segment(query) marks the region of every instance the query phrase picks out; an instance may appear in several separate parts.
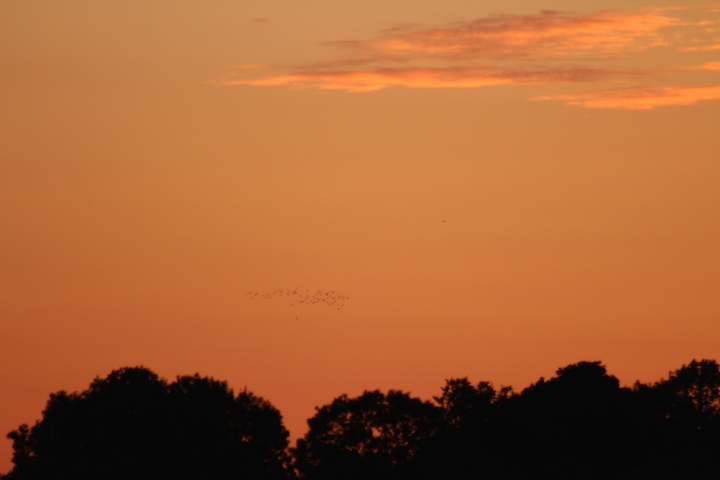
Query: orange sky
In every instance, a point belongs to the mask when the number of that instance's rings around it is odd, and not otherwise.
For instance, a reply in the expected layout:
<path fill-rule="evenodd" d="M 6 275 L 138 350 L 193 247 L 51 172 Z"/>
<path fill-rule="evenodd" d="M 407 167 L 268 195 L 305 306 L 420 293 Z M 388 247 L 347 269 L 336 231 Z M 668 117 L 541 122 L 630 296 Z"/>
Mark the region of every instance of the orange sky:
<path fill-rule="evenodd" d="M 367 389 L 401 388 L 425 399 L 438 393 L 446 377 L 463 376 L 521 388 L 567 363 L 599 359 L 624 383 L 656 380 L 694 358 L 720 358 L 720 142 L 720 5 L 638 2 L 551 2 L 503 2 L 390 0 L 362 2 L 220 0 L 208 3 L 172 0 L 115 2 L 26 0 L 0 3 L 0 434 L 37 419 L 51 391 L 85 389 L 93 378 L 120 367 L 143 364 L 165 377 L 200 372 L 265 397 L 281 410 L 294 437 L 301 435 L 314 406 Z M 340 304 L 299 302 L 318 291 L 349 297 Z M 0 441 L 0 472 L 10 469 L 10 440 Z M 260 298 L 280 288 L 286 294 Z"/>

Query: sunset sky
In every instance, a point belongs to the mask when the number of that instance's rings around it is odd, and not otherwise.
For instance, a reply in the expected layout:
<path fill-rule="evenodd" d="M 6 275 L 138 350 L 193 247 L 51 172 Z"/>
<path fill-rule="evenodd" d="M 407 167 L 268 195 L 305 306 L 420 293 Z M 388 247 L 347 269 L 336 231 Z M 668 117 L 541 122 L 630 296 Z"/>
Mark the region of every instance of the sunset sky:
<path fill-rule="evenodd" d="M 446 378 L 466 376 L 520 389 L 572 362 L 600 359 L 623 384 L 658 380 L 693 358 L 720 358 L 720 4 L 637 1 L 577 1 L 279 0 L 0 1 L 0 435 L 39 418 L 50 392 L 84 390 L 94 378 L 124 366 L 144 365 L 165 378 L 200 372 L 265 397 L 281 411 L 293 437 L 301 436 L 314 409 L 341 394 L 357 395 L 366 389 L 400 389 L 426 399 L 438 394 Z M 0 439 L 0 473 L 10 469 L 11 441 Z"/>

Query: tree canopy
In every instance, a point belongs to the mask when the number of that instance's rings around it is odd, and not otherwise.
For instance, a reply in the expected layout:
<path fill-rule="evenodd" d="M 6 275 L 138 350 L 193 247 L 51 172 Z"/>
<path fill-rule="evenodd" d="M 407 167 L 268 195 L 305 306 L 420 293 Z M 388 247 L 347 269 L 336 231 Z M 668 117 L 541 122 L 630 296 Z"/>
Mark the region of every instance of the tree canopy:
<path fill-rule="evenodd" d="M 41 419 L 31 428 L 24 424 L 8 435 L 13 440 L 15 469 L 10 473 L 10 479 L 153 479 L 162 478 L 185 479 L 284 479 L 288 474 L 286 452 L 289 438 L 279 412 L 267 401 L 246 391 L 235 396 L 226 383 L 198 375 L 178 377 L 176 381 L 169 384 L 145 367 L 115 369 L 106 378 L 94 380 L 87 391 L 69 394 L 63 391 L 51 395 Z"/>
<path fill-rule="evenodd" d="M 553 379 L 540 379 L 517 394 L 509 387 L 495 388 L 488 380 L 474 384 L 467 378 L 450 378 L 430 402 L 401 391 L 367 391 L 356 397 L 341 395 L 315 411 L 306 434 L 291 449 L 280 412 L 266 400 L 246 390 L 235 394 L 224 381 L 198 375 L 180 376 L 170 383 L 144 367 L 124 367 L 92 382 L 86 391 L 70 393 L 62 391 L 51 394 L 41 419 L 32 426 L 21 425 L 7 436 L 13 440 L 13 470 L 1 478 L 11 480 L 158 479 L 274 480 L 295 478 L 311 480 L 386 480 L 516 478 L 634 479 L 639 478 L 720 478 L 720 367 L 715 360 L 694 360 L 658 382 L 624 387 L 599 361 L 581 362 L 558 369 Z"/>
<path fill-rule="evenodd" d="M 392 390 L 385 394 L 379 391 L 367 391 L 355 398 L 349 398 L 345 395 L 338 397 L 330 404 L 317 409 L 316 415 L 308 421 L 309 431 L 298 443 L 293 452 L 298 472 L 304 478 L 328 480 L 341 478 L 349 480 L 371 478 L 379 480 L 392 477 L 404 469 L 422 447 L 424 442 L 433 435 L 438 425 L 439 411 L 435 405 L 412 397 L 406 393 Z"/>

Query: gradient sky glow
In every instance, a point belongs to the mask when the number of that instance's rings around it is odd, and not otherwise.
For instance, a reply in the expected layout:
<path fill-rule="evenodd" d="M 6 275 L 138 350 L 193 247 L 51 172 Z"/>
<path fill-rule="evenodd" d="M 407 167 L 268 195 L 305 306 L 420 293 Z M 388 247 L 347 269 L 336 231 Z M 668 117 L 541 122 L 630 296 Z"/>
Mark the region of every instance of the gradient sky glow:
<path fill-rule="evenodd" d="M 389 0 L 362 2 L 220 0 L 208 3 L 162 0 L 125 2 L 0 0 L 0 434 L 37 420 L 51 391 L 85 389 L 93 378 L 123 366 L 143 365 L 168 378 L 199 372 L 262 395 L 280 409 L 294 437 L 302 435 L 314 408 L 341 394 L 396 387 L 429 400 L 452 375 L 521 388 L 571 362 L 600 360 L 624 383 L 656 380 L 694 358 L 720 358 L 720 5 L 631 2 L 537 2 Z M 0 439 L 0 473 L 10 469 L 11 443 Z"/>

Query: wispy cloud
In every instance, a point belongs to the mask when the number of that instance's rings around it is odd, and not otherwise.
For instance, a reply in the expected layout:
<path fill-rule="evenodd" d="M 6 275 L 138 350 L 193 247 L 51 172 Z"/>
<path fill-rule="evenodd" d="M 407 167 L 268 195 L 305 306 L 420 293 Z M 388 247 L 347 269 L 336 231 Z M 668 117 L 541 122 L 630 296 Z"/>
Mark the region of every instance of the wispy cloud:
<path fill-rule="evenodd" d="M 225 82 L 226 85 L 243 85 L 266 86 L 288 85 L 297 88 L 315 88 L 323 90 L 342 90 L 352 92 L 364 92 L 377 90 L 393 86 L 402 86 L 414 88 L 474 88 L 515 83 L 554 83 L 588 81 L 620 74 L 609 70 L 591 69 L 556 69 L 527 71 L 515 70 L 501 70 L 490 68 L 479 68 L 453 67 L 431 68 L 410 67 L 408 68 L 384 68 L 349 71 L 308 71 L 267 77 L 256 79 L 238 79 Z"/>
<path fill-rule="evenodd" d="M 438 26 L 402 26 L 389 29 L 370 39 L 333 41 L 327 43 L 340 49 L 341 55 L 320 63 L 300 65 L 295 68 L 242 69 L 233 77 L 217 82 L 224 85 L 283 86 L 300 89 L 340 90 L 350 92 L 365 92 L 400 86 L 414 88 L 475 88 L 512 84 L 550 84 L 610 81 L 622 84 L 626 88 L 600 89 L 584 93 L 541 97 L 590 108 L 646 109 L 668 105 L 685 105 L 716 98 L 717 87 L 638 87 L 633 85 L 638 76 L 663 78 L 657 72 L 671 72 L 698 75 L 720 70 L 719 63 L 706 56 L 718 49 L 717 31 L 720 27 L 719 12 L 707 7 L 694 9 L 693 14 L 704 18 L 682 18 L 691 9 L 679 7 L 639 11 L 607 10 L 591 13 L 545 11 L 530 15 L 496 15 Z M 638 64 L 637 58 L 644 53 L 662 49 L 666 64 Z M 680 57 L 695 55 L 694 62 L 706 60 L 700 67 L 684 68 L 673 63 Z"/>
<path fill-rule="evenodd" d="M 558 100 L 563 101 L 570 105 L 575 105 L 588 108 L 603 109 L 649 110 L 658 107 L 667 106 L 691 105 L 703 101 L 720 99 L 720 85 L 705 87 L 635 87 L 592 91 L 539 97 L 535 100 Z"/>
<path fill-rule="evenodd" d="M 453 60 L 469 58 L 544 57 L 562 57 L 582 55 L 623 55 L 630 51 L 663 45 L 667 42 L 659 33 L 659 29 L 679 24 L 679 20 L 659 12 L 633 13 L 614 10 L 608 10 L 589 14 L 581 14 L 546 10 L 534 15 L 495 15 L 466 22 L 457 22 L 443 27 L 431 28 L 407 28 L 391 30 L 379 38 L 363 42 L 350 42 L 346 45 L 387 53 L 441 55 Z"/>
<path fill-rule="evenodd" d="M 720 44 L 714 44 L 712 45 L 707 45 L 692 47 L 683 47 L 678 50 L 686 52 L 701 52 L 716 51 L 720 51 Z"/>

